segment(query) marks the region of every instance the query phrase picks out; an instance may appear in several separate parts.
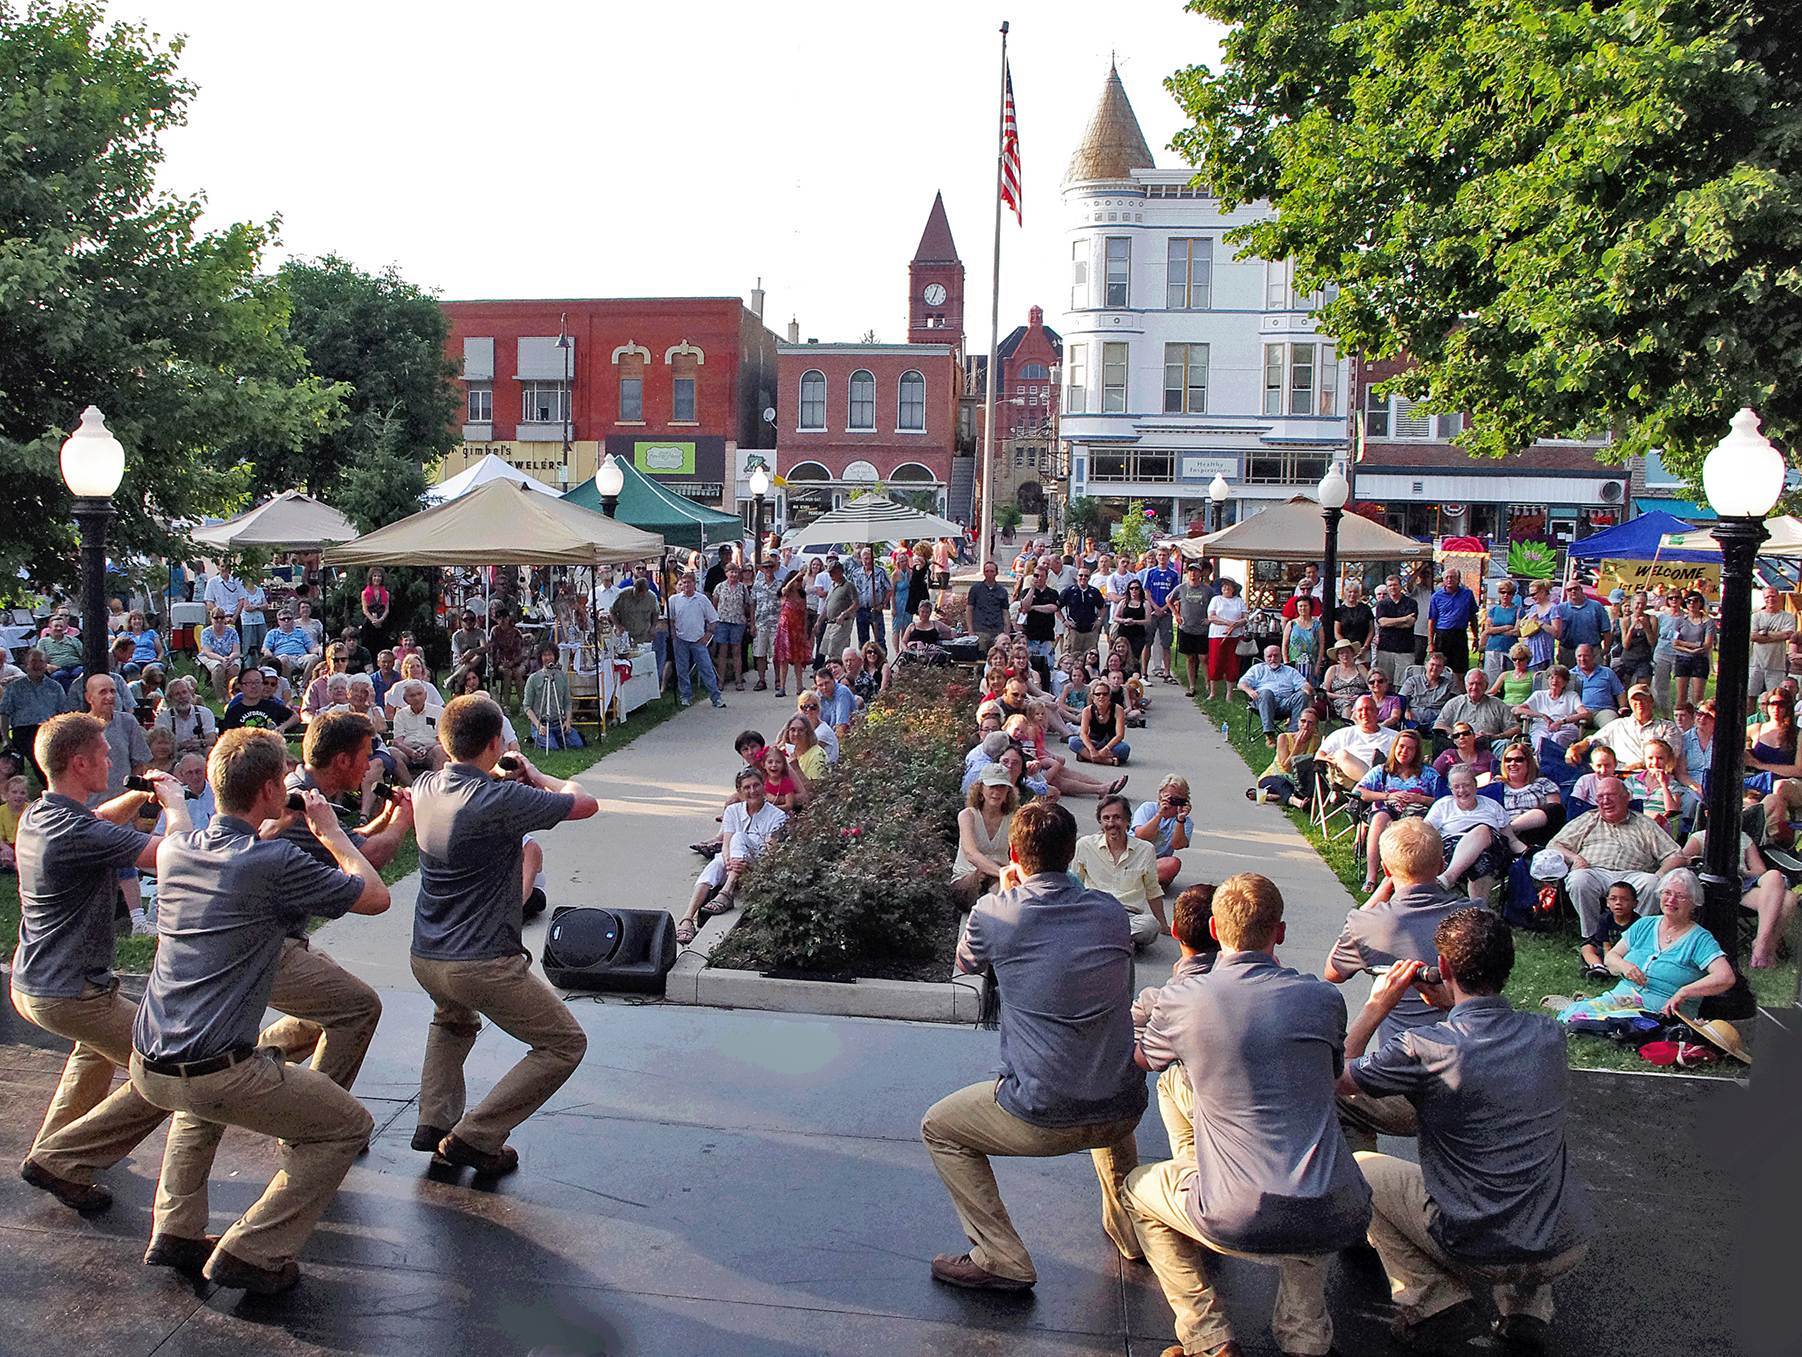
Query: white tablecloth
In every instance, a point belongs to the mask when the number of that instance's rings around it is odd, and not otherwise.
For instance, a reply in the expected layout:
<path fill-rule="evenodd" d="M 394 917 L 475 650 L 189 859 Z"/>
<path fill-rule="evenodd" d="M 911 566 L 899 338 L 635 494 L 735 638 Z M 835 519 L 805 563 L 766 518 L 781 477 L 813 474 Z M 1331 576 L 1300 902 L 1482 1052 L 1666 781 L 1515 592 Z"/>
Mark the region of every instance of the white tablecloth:
<path fill-rule="evenodd" d="M 617 719 L 624 721 L 629 713 L 643 706 L 658 695 L 655 659 L 650 647 L 645 646 L 626 657 L 632 665 L 631 676 L 622 683 L 618 677 L 614 657 L 609 657 L 600 677 L 603 705 L 609 709 L 610 718 L 616 715 L 612 705 L 617 697 Z M 572 691 L 586 691 L 594 679 L 593 673 L 579 672 L 571 675 Z"/>

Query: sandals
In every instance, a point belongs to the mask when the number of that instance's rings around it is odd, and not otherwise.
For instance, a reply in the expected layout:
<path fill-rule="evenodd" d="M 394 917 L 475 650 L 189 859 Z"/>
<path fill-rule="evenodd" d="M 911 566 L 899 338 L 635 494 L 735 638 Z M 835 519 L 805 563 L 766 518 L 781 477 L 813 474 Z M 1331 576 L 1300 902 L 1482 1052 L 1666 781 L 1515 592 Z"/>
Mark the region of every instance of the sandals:
<path fill-rule="evenodd" d="M 721 851 L 721 845 L 718 839 L 696 842 L 689 845 L 690 849 L 704 858 L 710 860 Z"/>
<path fill-rule="evenodd" d="M 735 906 L 734 894 L 723 891 L 703 904 L 700 909 L 700 914 L 704 917 L 709 918 L 716 917 L 728 912 Z"/>
<path fill-rule="evenodd" d="M 1129 779 L 1129 775 L 1123 775 L 1117 779 L 1107 787 L 1105 794 L 1110 796 L 1120 793 L 1127 783 Z"/>
<path fill-rule="evenodd" d="M 691 918 L 684 918 L 676 924 L 676 940 L 679 945 L 687 945 L 693 942 L 698 930 L 695 920 Z"/>

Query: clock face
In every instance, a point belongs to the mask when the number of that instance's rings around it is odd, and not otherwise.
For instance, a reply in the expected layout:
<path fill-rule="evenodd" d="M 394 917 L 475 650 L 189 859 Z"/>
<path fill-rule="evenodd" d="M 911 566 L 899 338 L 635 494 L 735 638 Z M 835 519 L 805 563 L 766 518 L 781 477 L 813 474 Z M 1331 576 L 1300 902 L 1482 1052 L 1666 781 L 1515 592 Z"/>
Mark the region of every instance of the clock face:
<path fill-rule="evenodd" d="M 923 293 L 923 301 L 930 306 L 938 306 L 944 302 L 947 294 L 944 285 L 935 282 L 927 285 Z"/>

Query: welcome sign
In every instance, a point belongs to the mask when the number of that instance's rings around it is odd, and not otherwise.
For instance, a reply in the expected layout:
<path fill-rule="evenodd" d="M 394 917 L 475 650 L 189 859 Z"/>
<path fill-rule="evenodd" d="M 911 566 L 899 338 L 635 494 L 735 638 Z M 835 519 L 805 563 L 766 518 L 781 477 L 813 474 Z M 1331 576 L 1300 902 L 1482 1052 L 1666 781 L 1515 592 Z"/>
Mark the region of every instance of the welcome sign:
<path fill-rule="evenodd" d="M 1646 561 L 1603 559 L 1598 568 L 1598 587 L 1604 595 L 1619 586 L 1629 598 L 1637 591 L 1649 591 L 1658 585 L 1683 592 L 1698 591 L 1712 602 L 1718 601 L 1720 590 L 1720 563 L 1691 563 L 1656 560 Z"/>

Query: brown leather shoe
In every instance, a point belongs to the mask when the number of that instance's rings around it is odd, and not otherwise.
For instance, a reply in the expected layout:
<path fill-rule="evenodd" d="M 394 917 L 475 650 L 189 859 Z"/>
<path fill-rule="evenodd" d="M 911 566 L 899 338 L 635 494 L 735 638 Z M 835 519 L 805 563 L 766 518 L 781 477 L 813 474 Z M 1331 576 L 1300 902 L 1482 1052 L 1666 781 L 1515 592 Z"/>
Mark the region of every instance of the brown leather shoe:
<path fill-rule="evenodd" d="M 516 1171 L 519 1164 L 518 1152 L 510 1146 L 504 1146 L 496 1153 L 487 1153 L 467 1144 L 452 1133 L 445 1135 L 438 1147 L 434 1162 L 440 1161 L 451 1166 L 472 1168 L 479 1177 L 499 1177 Z"/>
<path fill-rule="evenodd" d="M 199 1277 L 221 1239 L 219 1235 L 208 1235 L 201 1239 L 192 1239 L 169 1234 L 159 1234 L 153 1236 L 143 1258 L 144 1265 L 166 1267 L 182 1274 Z"/>
<path fill-rule="evenodd" d="M 1412 1311 L 1398 1310 L 1391 1324 L 1391 1335 L 1396 1345 L 1406 1351 L 1423 1354 L 1442 1354 L 1462 1351 L 1477 1331 L 1477 1314 L 1473 1301 L 1463 1300 L 1423 1318 Z"/>
<path fill-rule="evenodd" d="M 214 1249 L 203 1269 L 204 1278 L 223 1288 L 243 1290 L 259 1296 L 275 1296 L 290 1290 L 299 1282 L 301 1273 L 297 1263 L 291 1260 L 274 1269 L 265 1268 L 236 1257 L 221 1249 Z"/>
<path fill-rule="evenodd" d="M 55 1175 L 28 1157 L 20 1166 L 20 1177 L 30 1185 L 48 1192 L 63 1204 L 82 1214 L 90 1214 L 106 1210 L 112 1204 L 113 1196 L 109 1188 L 102 1184 L 77 1182 Z"/>
<path fill-rule="evenodd" d="M 414 1151 L 436 1153 L 440 1143 L 448 1133 L 447 1128 L 435 1127 L 420 1123 L 412 1134 L 410 1145 Z"/>
<path fill-rule="evenodd" d="M 934 1257 L 931 1263 L 931 1274 L 935 1280 L 961 1288 L 1001 1291 L 1020 1291 L 1032 1289 L 1035 1281 L 1011 1278 L 992 1273 L 975 1263 L 968 1252 L 959 1255 L 941 1254 Z"/>

